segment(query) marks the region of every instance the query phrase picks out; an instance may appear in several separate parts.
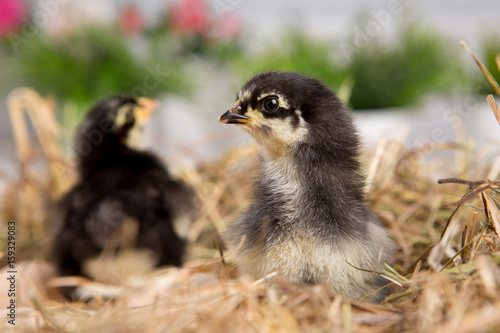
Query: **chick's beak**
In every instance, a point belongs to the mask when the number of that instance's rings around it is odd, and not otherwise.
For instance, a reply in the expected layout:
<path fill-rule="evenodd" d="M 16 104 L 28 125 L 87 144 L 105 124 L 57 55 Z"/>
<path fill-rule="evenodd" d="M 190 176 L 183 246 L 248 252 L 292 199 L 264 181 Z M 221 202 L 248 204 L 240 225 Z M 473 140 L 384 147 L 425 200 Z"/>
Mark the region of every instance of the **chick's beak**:
<path fill-rule="evenodd" d="M 159 105 L 159 101 L 152 99 L 144 97 L 141 97 L 137 99 L 141 112 L 141 118 L 146 119 L 150 117 L 153 112 L 157 109 Z"/>
<path fill-rule="evenodd" d="M 245 124 L 249 122 L 252 118 L 248 116 L 240 114 L 239 112 L 241 109 L 241 102 L 238 100 L 231 108 L 222 115 L 220 117 L 218 121 L 218 122 L 222 123 L 231 124 Z"/>

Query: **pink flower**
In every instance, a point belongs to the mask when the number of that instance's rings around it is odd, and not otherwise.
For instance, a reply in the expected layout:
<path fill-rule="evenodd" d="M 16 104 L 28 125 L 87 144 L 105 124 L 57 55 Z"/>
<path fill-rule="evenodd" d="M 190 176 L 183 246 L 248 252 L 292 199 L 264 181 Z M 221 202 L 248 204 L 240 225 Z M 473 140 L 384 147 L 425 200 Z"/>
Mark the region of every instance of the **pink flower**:
<path fill-rule="evenodd" d="M 120 28 L 123 33 L 128 34 L 135 34 L 139 33 L 143 30 L 144 26 L 143 18 L 140 12 L 134 4 L 130 4 L 121 12 L 119 20 Z"/>
<path fill-rule="evenodd" d="M 23 26 L 23 20 L 27 14 L 27 8 L 24 0 L 0 0 L 0 39 L 6 38 L 9 33 L 17 31 Z"/>
<path fill-rule="evenodd" d="M 217 21 L 213 29 L 213 34 L 212 34 L 214 38 L 220 38 L 226 40 L 232 40 L 237 38 L 240 34 L 242 29 L 240 19 L 236 15 L 229 13 L 225 13 L 219 21 Z"/>
<path fill-rule="evenodd" d="M 211 23 L 209 18 L 208 9 L 204 0 L 181 0 L 170 7 L 170 19 L 169 23 L 172 30 L 183 35 L 207 35 L 211 29 Z"/>

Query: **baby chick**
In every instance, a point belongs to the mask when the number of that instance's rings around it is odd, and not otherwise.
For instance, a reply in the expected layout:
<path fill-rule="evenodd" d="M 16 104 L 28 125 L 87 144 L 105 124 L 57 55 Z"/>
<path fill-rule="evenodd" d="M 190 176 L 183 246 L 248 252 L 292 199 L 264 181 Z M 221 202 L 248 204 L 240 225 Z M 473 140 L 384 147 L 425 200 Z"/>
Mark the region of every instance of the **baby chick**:
<path fill-rule="evenodd" d="M 393 253 L 393 245 L 379 220 L 364 202 L 364 178 L 360 168 L 359 155 L 360 141 L 351 117 L 337 97 L 323 82 L 300 74 L 287 72 L 266 72 L 251 78 L 240 91 L 233 106 L 219 118 L 219 122 L 238 125 L 249 133 L 262 148 L 261 157 L 261 172 L 255 184 L 253 203 L 229 228 L 224 238 L 236 252 L 238 265 L 256 278 L 263 278 L 275 271 L 280 278 L 297 284 L 324 284 L 334 294 L 339 294 L 352 299 L 360 298 L 387 284 L 386 280 L 375 274 L 363 270 L 381 270 L 384 263 L 390 263 Z M 365 298 L 374 301 L 381 301 L 387 292 L 382 291 Z"/>
<path fill-rule="evenodd" d="M 131 245 L 137 251 L 146 254 L 142 256 L 132 255 L 121 261 L 134 267 L 171 265 L 180 266 L 186 246 L 186 241 L 177 235 L 174 228 L 174 221 L 184 213 L 192 211 L 195 197 L 193 191 L 181 181 L 173 179 L 161 161 L 151 153 L 143 150 L 140 145 L 143 129 L 151 114 L 157 108 L 157 102 L 146 98 L 120 97 L 107 98 L 95 105 L 79 128 L 75 143 L 75 152 L 77 156 L 79 181 L 60 202 L 60 214 L 62 218 L 62 226 L 54 241 L 52 256 L 60 275 L 82 275 L 109 283 L 111 271 L 111 263 L 98 265 L 96 261 L 103 253 L 104 248 L 116 252 L 125 245 L 116 242 L 117 234 L 135 224 L 136 228 Z M 73 289 L 64 289 L 65 296 L 70 296 Z M 130 263 L 130 260 L 141 258 L 142 262 Z M 113 237 L 115 245 L 110 247 Z"/>

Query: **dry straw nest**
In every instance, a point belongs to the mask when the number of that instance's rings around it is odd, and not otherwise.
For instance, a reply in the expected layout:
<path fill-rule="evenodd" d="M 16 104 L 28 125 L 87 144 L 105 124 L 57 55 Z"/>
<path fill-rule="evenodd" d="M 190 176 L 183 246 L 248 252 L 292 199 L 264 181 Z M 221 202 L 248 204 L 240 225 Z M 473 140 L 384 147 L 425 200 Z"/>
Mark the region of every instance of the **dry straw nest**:
<path fill-rule="evenodd" d="M 58 126 L 53 113 L 54 103 L 40 97 L 30 89 L 18 89 L 10 95 L 9 102 L 20 164 L 20 177 L 9 181 L 9 188 L 2 194 L 1 219 L 1 248 L 5 250 L 6 222 L 13 218 L 17 224 L 18 309 L 16 327 L 7 324 L 6 316 L 2 314 L 1 331 L 148 332 L 293 332 L 297 331 L 316 332 L 330 331 L 359 332 L 472 332 L 498 331 L 500 326 L 500 217 L 498 205 L 500 158 L 494 145 L 474 148 L 459 134 L 455 142 L 407 149 L 397 140 L 382 139 L 372 153 L 365 154 L 369 184 L 369 204 L 381 218 L 398 245 L 396 265 L 386 268 L 385 276 L 394 286 L 394 291 L 380 305 L 330 296 L 322 286 L 304 287 L 282 283 L 273 288 L 267 286 L 266 279 L 255 281 L 237 271 L 231 253 L 225 252 L 217 236 L 250 203 L 251 178 L 257 171 L 256 147 L 247 147 L 231 151 L 218 162 L 202 163 L 195 169 L 185 169 L 178 176 L 190 183 L 200 193 L 201 211 L 193 220 L 188 235 L 191 244 L 186 263 L 182 269 L 168 268 L 141 275 L 125 276 L 112 286 L 77 278 L 69 281 L 107 297 L 96 297 L 90 302 L 65 303 L 54 294 L 51 286 L 69 282 L 54 278 L 52 268 L 42 261 L 51 243 L 53 202 L 70 187 L 75 178 L 74 169 L 63 156 L 58 141 Z M 43 155 L 31 148 L 22 114 L 23 110 L 27 111 L 34 125 Z M 442 180 L 440 185 L 434 177 L 439 171 L 459 178 Z M 491 96 L 488 100 L 499 120 L 500 111 Z M 7 263 L 3 252 L 2 267 Z M 439 154 L 446 149 L 447 155 Z"/>

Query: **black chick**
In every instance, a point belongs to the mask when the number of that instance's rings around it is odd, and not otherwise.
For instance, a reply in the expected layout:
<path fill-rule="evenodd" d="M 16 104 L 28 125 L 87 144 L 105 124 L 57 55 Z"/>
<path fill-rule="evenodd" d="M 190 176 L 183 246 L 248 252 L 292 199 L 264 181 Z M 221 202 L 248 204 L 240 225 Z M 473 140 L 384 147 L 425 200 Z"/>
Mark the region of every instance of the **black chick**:
<path fill-rule="evenodd" d="M 242 269 L 260 279 L 275 271 L 281 279 L 300 284 L 325 284 L 333 294 L 340 294 L 352 299 L 358 299 L 385 285 L 387 281 L 375 274 L 360 270 L 381 270 L 384 263 L 390 263 L 393 253 L 393 245 L 377 217 L 364 203 L 364 178 L 360 170 L 359 153 L 360 141 L 351 117 L 337 97 L 323 82 L 300 74 L 287 72 L 268 72 L 253 77 L 241 89 L 233 106 L 219 118 L 220 123 L 237 124 L 253 136 L 261 147 L 261 172 L 255 184 L 253 204 L 229 227 L 224 239 L 236 250 L 238 263 Z M 380 301 L 387 293 L 382 291 L 365 298 L 374 301 Z"/>
<path fill-rule="evenodd" d="M 52 251 L 52 255 L 60 275 L 81 275 L 99 280 L 98 275 L 106 276 L 107 264 L 95 265 L 95 261 L 109 244 L 111 236 L 117 234 L 127 221 L 135 221 L 138 227 L 134 245 L 138 251 L 143 251 L 148 255 L 141 258 L 150 262 L 152 266 L 174 265 L 180 267 L 187 243 L 177 235 L 174 226 L 175 219 L 180 218 L 182 214 L 191 212 L 195 198 L 193 191 L 185 184 L 172 178 L 162 162 L 154 155 L 140 149 L 140 140 L 144 126 L 150 115 L 156 108 L 157 102 L 146 98 L 114 97 L 100 102 L 90 111 L 77 133 L 75 149 L 78 164 L 79 180 L 74 187 L 60 202 L 62 221 L 61 229 L 56 237 Z M 61 290 L 69 297 L 73 288 Z M 145 263 L 136 263 L 140 266 Z"/>

